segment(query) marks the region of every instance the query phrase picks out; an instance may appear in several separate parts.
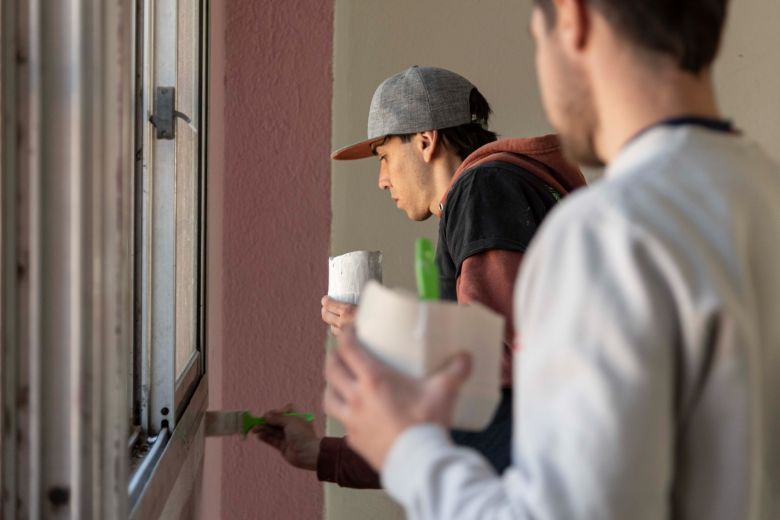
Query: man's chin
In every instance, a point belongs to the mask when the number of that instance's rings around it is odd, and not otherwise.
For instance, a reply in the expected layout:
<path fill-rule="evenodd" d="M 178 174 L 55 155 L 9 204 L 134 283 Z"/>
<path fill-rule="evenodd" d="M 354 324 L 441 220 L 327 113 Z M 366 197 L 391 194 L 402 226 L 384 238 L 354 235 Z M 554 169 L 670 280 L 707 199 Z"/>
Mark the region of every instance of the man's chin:
<path fill-rule="evenodd" d="M 432 216 L 432 213 L 429 211 L 422 213 L 415 213 L 407 212 L 407 216 L 410 220 L 418 222 L 420 222 L 424 221 L 428 219 Z"/>
<path fill-rule="evenodd" d="M 424 221 L 431 217 L 432 215 L 431 211 L 427 208 L 423 211 L 419 211 L 414 209 L 408 209 L 399 207 L 399 209 L 404 212 L 409 220 L 419 222 Z"/>

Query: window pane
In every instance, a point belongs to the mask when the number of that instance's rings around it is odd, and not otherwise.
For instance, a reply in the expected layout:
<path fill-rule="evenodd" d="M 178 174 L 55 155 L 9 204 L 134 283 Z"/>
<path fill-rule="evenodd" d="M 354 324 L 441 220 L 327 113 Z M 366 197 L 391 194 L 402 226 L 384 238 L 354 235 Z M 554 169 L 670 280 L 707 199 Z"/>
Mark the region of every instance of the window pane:
<path fill-rule="evenodd" d="M 178 378 L 197 349 L 197 288 L 198 268 L 197 263 L 198 241 L 198 195 L 197 191 L 199 171 L 198 150 L 198 134 L 195 128 L 198 123 L 199 108 L 198 89 L 199 74 L 198 59 L 198 0 L 179 0 L 177 22 L 177 76 L 176 103 L 177 109 L 192 119 L 190 124 L 181 119 L 177 119 L 176 138 L 176 346 L 176 374 Z"/>

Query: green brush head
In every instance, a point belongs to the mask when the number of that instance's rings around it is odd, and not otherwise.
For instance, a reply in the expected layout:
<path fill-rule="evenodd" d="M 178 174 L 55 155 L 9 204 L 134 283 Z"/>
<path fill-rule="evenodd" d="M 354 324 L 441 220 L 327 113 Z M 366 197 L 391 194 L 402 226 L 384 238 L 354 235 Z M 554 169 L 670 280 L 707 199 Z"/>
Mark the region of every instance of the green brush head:
<path fill-rule="evenodd" d="M 242 418 L 243 420 L 242 433 L 245 437 L 255 426 L 265 425 L 267 422 L 265 418 L 251 415 L 249 412 L 244 412 Z M 314 419 L 314 413 L 307 413 L 289 412 L 282 415 L 293 417 L 298 417 L 303 419 L 307 422 L 312 422 Z"/>

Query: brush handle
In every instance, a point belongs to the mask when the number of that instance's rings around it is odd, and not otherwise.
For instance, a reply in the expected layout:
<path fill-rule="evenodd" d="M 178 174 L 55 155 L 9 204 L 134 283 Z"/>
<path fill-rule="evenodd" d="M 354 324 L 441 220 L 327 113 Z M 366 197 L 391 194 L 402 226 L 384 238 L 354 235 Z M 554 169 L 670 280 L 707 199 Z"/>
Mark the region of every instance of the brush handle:
<path fill-rule="evenodd" d="M 242 431 L 243 435 L 247 435 L 254 427 L 267 424 L 266 418 L 254 416 L 247 412 L 243 413 L 243 426 Z M 303 419 L 307 422 L 312 422 L 314 419 L 314 413 L 287 412 L 282 415 L 292 417 L 298 417 Z"/>

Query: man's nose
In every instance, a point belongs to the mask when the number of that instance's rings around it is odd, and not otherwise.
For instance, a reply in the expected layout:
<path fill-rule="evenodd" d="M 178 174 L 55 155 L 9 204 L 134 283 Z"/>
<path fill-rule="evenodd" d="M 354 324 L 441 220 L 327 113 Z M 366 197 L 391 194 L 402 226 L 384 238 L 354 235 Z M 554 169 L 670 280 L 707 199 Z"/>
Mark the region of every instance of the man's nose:
<path fill-rule="evenodd" d="M 378 185 L 381 190 L 387 190 L 391 188 L 392 186 L 390 182 L 390 180 L 388 176 L 380 170 Z"/>

